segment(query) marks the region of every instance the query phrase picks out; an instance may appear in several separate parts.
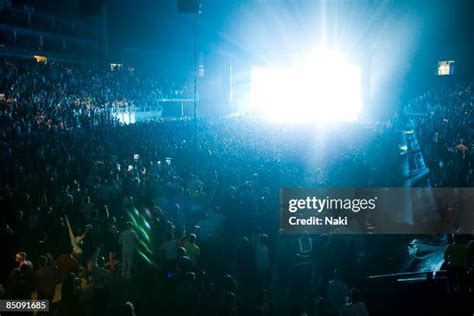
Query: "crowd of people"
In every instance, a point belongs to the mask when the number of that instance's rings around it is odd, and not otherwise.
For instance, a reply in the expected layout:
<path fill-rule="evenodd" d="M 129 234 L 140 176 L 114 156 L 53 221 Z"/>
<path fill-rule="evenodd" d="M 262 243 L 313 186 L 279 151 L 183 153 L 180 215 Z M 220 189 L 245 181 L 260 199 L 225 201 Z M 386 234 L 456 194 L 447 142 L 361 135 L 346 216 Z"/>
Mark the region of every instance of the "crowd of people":
<path fill-rule="evenodd" d="M 471 188 L 474 184 L 473 162 L 474 158 L 474 141 L 473 137 L 474 119 L 474 87 L 472 83 L 458 82 L 432 90 L 420 96 L 407 105 L 405 112 L 417 115 L 409 115 L 410 126 L 415 129 L 423 150 L 424 157 L 431 170 L 432 180 L 432 185 L 442 187 L 465 186 Z"/>
<path fill-rule="evenodd" d="M 114 71 L 104 71 L 92 70 L 89 66 L 80 64 L 62 63 L 54 61 L 44 62 L 37 62 L 33 59 L 29 60 L 23 60 L 8 58 L 0 58 L 0 74 L 2 78 L 0 85 L 0 96 L 2 115 L 0 119 L 0 131 L 5 138 L 5 133 L 22 134 L 28 134 L 34 131 L 53 130 L 70 130 L 80 128 L 88 128 L 102 124 L 111 124 L 116 121 L 113 111 L 118 109 L 138 107 L 160 107 L 159 100 L 168 97 L 172 97 L 181 92 L 176 88 L 165 86 L 147 76 L 137 74 L 133 68 L 127 69 L 118 69 Z"/>
<path fill-rule="evenodd" d="M 52 312 L 58 315 L 145 315 L 159 312 L 165 315 L 368 315 L 366 277 L 368 273 L 385 272 L 395 266 L 398 254 L 386 243 L 403 237 L 366 238 L 361 236 L 289 236 L 279 233 L 279 189 L 285 187 L 399 187 L 397 130 L 391 122 L 363 124 L 355 123 L 334 124 L 321 130 L 309 125 L 280 125 L 247 118 L 229 118 L 206 121 L 159 121 L 120 126 L 108 110 L 120 103 L 154 102 L 158 88 L 133 72 L 95 72 L 82 66 L 55 63 L 39 64 L 28 61 L 3 59 L 0 67 L 2 77 L 0 175 L 0 238 L 2 246 L 0 265 L 0 296 L 12 299 L 42 298 L 50 300 Z M 385 258 L 383 267 L 373 259 L 381 256 Z"/>
<path fill-rule="evenodd" d="M 474 131 L 474 87 L 472 82 L 450 82 L 450 83 L 429 91 L 413 100 L 406 107 L 404 112 L 408 114 L 406 118 L 409 127 L 414 129 L 419 140 L 424 159 L 430 170 L 429 178 L 430 184 L 436 187 L 474 187 L 474 140 L 472 136 Z M 474 271 L 474 241 L 472 237 L 473 231 L 459 231 L 449 239 L 449 243 L 444 252 L 444 260 L 447 273 L 447 281 L 448 293 L 453 294 L 465 293 L 471 291 Z M 440 215 L 446 221 L 456 220 L 456 207 L 448 207 L 446 211 Z"/>

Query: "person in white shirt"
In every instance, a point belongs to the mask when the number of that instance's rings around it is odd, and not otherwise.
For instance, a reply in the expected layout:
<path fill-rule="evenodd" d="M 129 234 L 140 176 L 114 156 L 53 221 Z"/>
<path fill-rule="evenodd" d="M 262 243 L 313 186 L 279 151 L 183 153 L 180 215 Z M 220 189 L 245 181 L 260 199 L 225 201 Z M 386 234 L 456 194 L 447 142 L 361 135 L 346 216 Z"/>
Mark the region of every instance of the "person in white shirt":
<path fill-rule="evenodd" d="M 119 244 L 121 245 L 122 257 L 122 277 L 127 279 L 131 279 L 131 274 L 133 265 L 136 246 L 137 233 L 133 230 L 133 226 L 132 222 L 126 222 L 126 229 L 120 233 L 119 240 Z"/>

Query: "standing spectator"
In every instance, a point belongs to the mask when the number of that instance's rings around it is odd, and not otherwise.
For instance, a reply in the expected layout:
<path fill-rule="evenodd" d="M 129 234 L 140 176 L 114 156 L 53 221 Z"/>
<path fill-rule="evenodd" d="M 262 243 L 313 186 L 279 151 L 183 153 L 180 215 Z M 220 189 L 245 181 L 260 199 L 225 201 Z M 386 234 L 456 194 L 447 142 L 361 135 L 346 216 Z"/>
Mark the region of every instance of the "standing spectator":
<path fill-rule="evenodd" d="M 27 260 L 27 254 L 24 252 L 18 252 L 15 257 L 15 260 L 19 269 L 24 269 L 33 270 L 33 266 L 31 262 L 32 261 Z"/>
<path fill-rule="evenodd" d="M 80 279 L 76 278 L 75 274 L 69 274 L 65 279 L 62 284 L 61 291 L 61 301 L 59 309 L 59 316 L 80 316 L 84 314 L 82 308 L 81 302 L 82 290 L 80 286 Z"/>
<path fill-rule="evenodd" d="M 199 246 L 196 245 L 196 235 L 194 234 L 190 234 L 187 238 L 185 244 L 184 242 L 184 247 L 186 250 L 187 256 L 189 256 L 191 260 L 194 267 L 197 266 L 199 257 L 200 255 L 200 250 Z"/>
<path fill-rule="evenodd" d="M 133 226 L 132 222 L 126 222 L 126 229 L 120 233 L 119 240 L 119 244 L 121 245 L 122 257 L 122 277 L 127 279 L 131 279 L 131 275 L 133 266 L 136 247 L 137 233 L 133 230 Z"/>
<path fill-rule="evenodd" d="M 346 300 L 349 294 L 349 289 L 346 283 L 342 279 L 339 271 L 335 269 L 333 279 L 328 283 L 327 290 L 327 299 L 332 308 L 335 312 L 339 311 L 346 302 Z"/>
<path fill-rule="evenodd" d="M 469 269 L 474 270 L 474 239 L 469 241 L 468 246 L 469 264 Z"/>
<path fill-rule="evenodd" d="M 447 265 L 448 287 L 449 292 L 454 293 L 458 293 L 463 290 L 464 281 L 465 279 L 468 266 L 468 249 L 466 245 L 460 241 L 461 236 L 457 234 L 453 234 L 452 237 L 453 242 L 446 247 L 444 254 L 444 259 Z"/>
<path fill-rule="evenodd" d="M 69 236 L 72 248 L 73 256 L 77 258 L 81 257 L 83 253 L 82 245 L 83 241 L 86 236 L 88 232 L 92 227 L 93 226 L 87 225 L 85 228 L 84 232 L 81 234 L 74 234 L 73 230 L 70 223 L 68 216 L 66 214 L 65 218 L 65 222 L 67 226 Z"/>
<path fill-rule="evenodd" d="M 31 295 L 34 290 L 35 283 L 34 285 L 33 265 L 31 261 L 27 260 L 27 256 L 25 252 L 20 252 L 16 254 L 15 259 L 18 264 L 18 269 L 20 270 L 21 274 L 21 278 L 23 282 L 23 286 L 25 287 L 25 291 L 27 298 L 31 297 Z"/>
<path fill-rule="evenodd" d="M 64 281 L 71 273 L 74 274 L 80 273 L 79 272 L 80 267 L 78 262 L 75 257 L 71 254 L 63 254 L 58 256 L 56 260 L 56 264 L 60 272 L 61 276 L 61 280 Z"/>
<path fill-rule="evenodd" d="M 221 305 L 219 313 L 219 315 L 228 316 L 232 316 L 237 315 L 237 299 L 235 293 L 229 292 L 224 292 L 222 298 Z"/>
<path fill-rule="evenodd" d="M 13 299 L 30 299 L 30 292 L 27 283 L 23 277 L 20 268 L 14 268 L 11 272 L 7 280 L 5 288 L 6 292 L 6 297 Z"/>
<path fill-rule="evenodd" d="M 104 268 L 105 261 L 104 257 L 99 257 L 101 248 L 97 247 L 92 259 L 92 272 L 93 282 L 92 286 L 93 290 L 92 303 L 92 315 L 104 315 L 107 307 L 109 296 L 109 286 L 111 271 Z"/>
<path fill-rule="evenodd" d="M 255 259 L 256 265 L 257 281 L 262 289 L 269 285 L 270 275 L 270 259 L 268 247 L 267 242 L 268 244 L 268 236 L 265 234 L 261 234 L 255 249 Z"/>
<path fill-rule="evenodd" d="M 198 311 L 200 294 L 196 285 L 195 275 L 194 272 L 188 272 L 183 276 L 183 280 L 176 288 L 176 293 L 175 297 L 177 309 L 180 315 L 196 315 L 197 311 Z M 185 300 L 185 304 L 183 304 L 183 299 Z"/>
<path fill-rule="evenodd" d="M 257 311 L 259 311 L 260 312 L 262 316 L 266 316 L 273 315 L 274 310 L 274 306 L 268 290 L 267 291 L 266 289 L 261 291 L 259 301 L 258 299 Z"/>
<path fill-rule="evenodd" d="M 135 316 L 135 309 L 133 303 L 129 301 L 127 301 L 123 306 L 120 315 L 127 316 Z"/>
<path fill-rule="evenodd" d="M 173 233 L 168 231 L 165 242 L 161 245 L 160 249 L 163 253 L 164 251 L 165 261 L 165 265 L 168 270 L 172 269 L 173 265 L 175 262 L 177 258 L 178 242 L 174 237 Z"/>
<path fill-rule="evenodd" d="M 187 272 L 190 272 L 192 268 L 192 262 L 191 257 L 187 256 L 186 249 L 183 247 L 179 247 L 177 250 L 177 255 L 176 268 L 179 273 L 183 275 Z"/>
<path fill-rule="evenodd" d="M 366 307 L 365 303 L 362 302 L 360 296 L 360 291 L 356 288 L 352 288 L 350 292 L 350 298 L 349 302 L 340 309 L 339 314 L 341 316 L 368 316 L 369 314 Z"/>
<path fill-rule="evenodd" d="M 52 302 L 54 298 L 56 286 L 56 270 L 49 262 L 48 258 L 45 256 L 39 256 L 38 263 L 39 267 L 34 273 L 35 285 L 38 299 L 44 299 L 48 300 Z"/>

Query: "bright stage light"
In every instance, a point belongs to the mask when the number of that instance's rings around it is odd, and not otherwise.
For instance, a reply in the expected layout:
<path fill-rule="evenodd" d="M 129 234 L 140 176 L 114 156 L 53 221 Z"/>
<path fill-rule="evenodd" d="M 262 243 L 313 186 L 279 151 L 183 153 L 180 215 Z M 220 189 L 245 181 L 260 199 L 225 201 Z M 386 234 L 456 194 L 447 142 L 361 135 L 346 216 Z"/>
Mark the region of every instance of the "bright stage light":
<path fill-rule="evenodd" d="M 362 108 L 361 91 L 361 72 L 360 67 L 347 63 L 335 55 L 325 54 L 324 56 L 301 65 L 289 67 L 261 67 L 253 68 L 251 80 L 251 101 L 254 111 L 258 114 L 271 119 L 290 121 L 305 121 L 309 120 L 324 121 L 353 121 L 357 120 Z"/>

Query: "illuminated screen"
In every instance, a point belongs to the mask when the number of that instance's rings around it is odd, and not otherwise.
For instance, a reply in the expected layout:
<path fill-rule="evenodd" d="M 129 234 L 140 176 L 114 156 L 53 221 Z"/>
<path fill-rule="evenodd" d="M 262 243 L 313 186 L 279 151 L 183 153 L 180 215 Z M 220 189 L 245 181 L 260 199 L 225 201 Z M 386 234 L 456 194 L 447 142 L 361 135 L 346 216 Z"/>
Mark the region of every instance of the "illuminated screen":
<path fill-rule="evenodd" d="M 362 107 L 361 92 L 361 72 L 360 67 L 339 61 L 322 60 L 319 64 L 291 67 L 257 67 L 252 69 L 251 80 L 251 104 L 254 111 L 259 115 L 273 119 L 289 121 L 316 120 L 327 121 L 353 121 L 357 120 Z"/>

